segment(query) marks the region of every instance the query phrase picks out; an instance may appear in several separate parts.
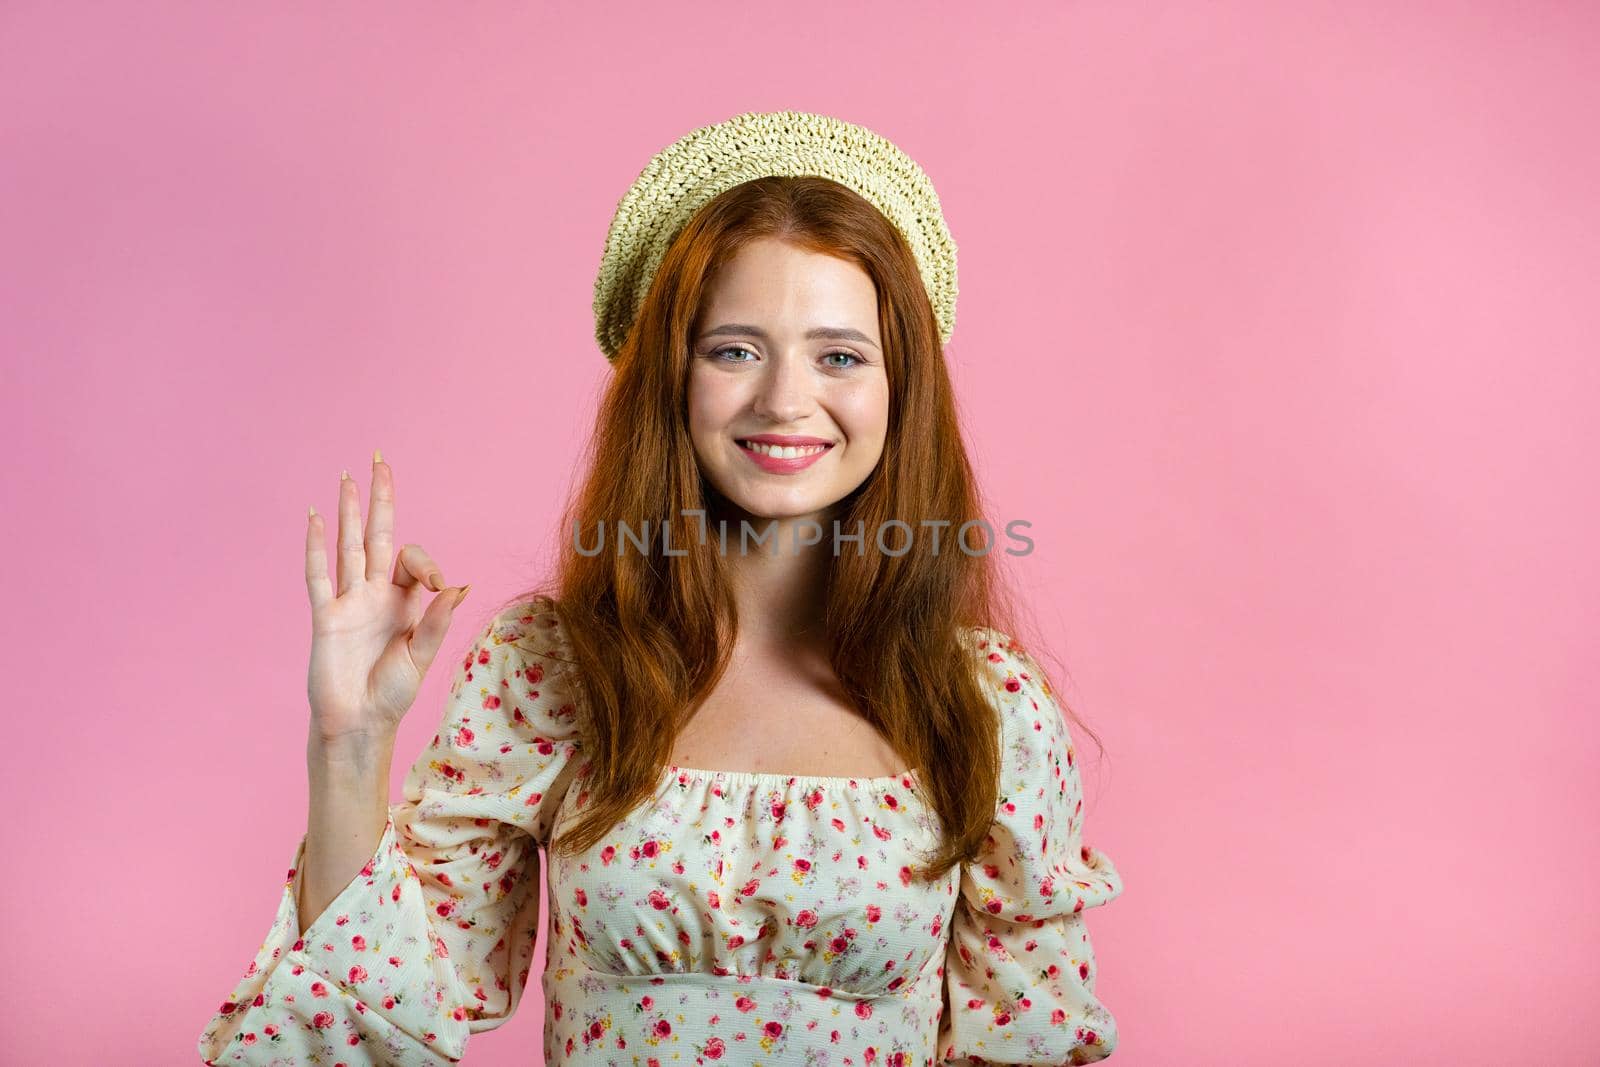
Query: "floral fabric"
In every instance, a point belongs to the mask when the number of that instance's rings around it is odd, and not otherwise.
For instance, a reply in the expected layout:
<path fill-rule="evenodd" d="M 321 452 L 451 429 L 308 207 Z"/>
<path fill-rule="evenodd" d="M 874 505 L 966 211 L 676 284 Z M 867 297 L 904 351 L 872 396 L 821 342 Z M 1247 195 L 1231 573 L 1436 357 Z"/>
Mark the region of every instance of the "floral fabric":
<path fill-rule="evenodd" d="M 910 879 L 910 864 L 937 843 L 938 820 L 913 773 L 869 779 L 668 768 L 657 793 L 586 854 L 541 859 L 540 847 L 586 804 L 576 692 L 559 621 L 548 602 L 531 600 L 490 620 L 455 667 L 439 732 L 410 768 L 374 856 L 301 936 L 296 908 L 302 837 L 265 942 L 199 1039 L 199 1056 L 211 1064 L 434 1065 L 460 1061 L 470 1034 L 501 1027 L 515 1013 L 529 979 L 538 931 L 540 867 L 549 865 L 543 1052 L 545 1064 L 603 1067 L 721 1064 L 901 1067 L 939 1063 L 1065 1064 L 1104 1060 L 1118 1042 L 1115 1019 L 1094 994 L 1097 969 L 1083 913 L 1120 895 L 1122 879 L 1107 855 L 1083 843 L 1083 792 L 1070 734 L 1035 664 L 1001 633 L 972 629 L 968 645 L 1002 712 L 1004 765 L 994 824 L 980 859 L 930 886 Z"/>

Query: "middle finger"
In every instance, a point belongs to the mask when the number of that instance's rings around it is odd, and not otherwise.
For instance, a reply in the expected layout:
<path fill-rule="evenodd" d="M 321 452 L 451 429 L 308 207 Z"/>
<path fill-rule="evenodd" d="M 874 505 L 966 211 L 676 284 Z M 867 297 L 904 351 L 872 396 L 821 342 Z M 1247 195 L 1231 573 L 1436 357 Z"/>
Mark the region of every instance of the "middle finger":
<path fill-rule="evenodd" d="M 355 585 L 364 582 L 365 567 L 361 528 L 359 492 L 355 481 L 346 470 L 342 472 L 340 484 L 337 574 L 338 578 L 337 595 L 343 595 Z"/>
<path fill-rule="evenodd" d="M 393 524 L 394 502 L 392 470 L 382 458 L 380 450 L 374 449 L 372 475 L 365 540 L 365 579 L 371 582 L 380 582 L 386 579 L 393 555 Z"/>

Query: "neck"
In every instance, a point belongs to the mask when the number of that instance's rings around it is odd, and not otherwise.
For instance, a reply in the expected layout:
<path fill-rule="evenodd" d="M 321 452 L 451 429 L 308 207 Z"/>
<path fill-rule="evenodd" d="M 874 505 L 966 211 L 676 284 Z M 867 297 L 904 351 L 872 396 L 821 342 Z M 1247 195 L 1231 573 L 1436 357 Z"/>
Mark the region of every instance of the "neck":
<path fill-rule="evenodd" d="M 731 580 L 740 620 L 739 644 L 819 645 L 825 638 L 823 627 L 828 576 L 831 566 L 831 516 L 823 514 L 774 519 L 735 513 L 723 517 L 727 525 L 727 550 L 724 558 Z M 764 535 L 763 543 L 757 544 L 753 536 L 745 541 L 741 552 L 741 519 L 748 522 L 752 535 Z M 807 520 L 823 530 L 820 540 Z M 796 544 L 814 538 L 816 544 Z"/>

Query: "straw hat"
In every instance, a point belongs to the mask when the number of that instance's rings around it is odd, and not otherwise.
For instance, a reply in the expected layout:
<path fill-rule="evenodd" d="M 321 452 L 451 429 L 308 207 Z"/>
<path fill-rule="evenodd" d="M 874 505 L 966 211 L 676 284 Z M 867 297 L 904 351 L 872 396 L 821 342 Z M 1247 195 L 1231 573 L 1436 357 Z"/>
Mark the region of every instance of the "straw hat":
<path fill-rule="evenodd" d="M 614 359 L 630 329 L 669 244 L 702 206 L 730 187 L 764 176 L 820 176 L 842 183 L 875 205 L 903 234 L 914 255 L 940 327 L 941 343 L 948 343 L 953 332 L 957 291 L 956 250 L 932 183 L 920 166 L 889 140 L 861 126 L 819 114 L 781 110 L 768 113 L 751 112 L 689 132 L 653 157 L 620 201 L 610 225 L 595 287 L 596 340 L 608 359 Z"/>

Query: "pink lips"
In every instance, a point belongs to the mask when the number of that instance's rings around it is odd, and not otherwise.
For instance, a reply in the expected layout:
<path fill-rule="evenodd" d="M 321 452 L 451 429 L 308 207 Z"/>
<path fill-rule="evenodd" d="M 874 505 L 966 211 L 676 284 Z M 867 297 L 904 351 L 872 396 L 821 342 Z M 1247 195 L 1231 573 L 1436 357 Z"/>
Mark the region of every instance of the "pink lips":
<path fill-rule="evenodd" d="M 802 471 L 831 451 L 831 445 L 813 454 L 790 458 L 781 458 L 756 452 L 739 443 L 738 447 L 742 453 L 765 471 L 778 474 L 790 474 Z M 800 447 L 810 444 L 829 444 L 821 438 L 789 438 L 778 435 L 761 434 L 743 440 Z"/>

